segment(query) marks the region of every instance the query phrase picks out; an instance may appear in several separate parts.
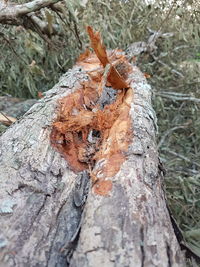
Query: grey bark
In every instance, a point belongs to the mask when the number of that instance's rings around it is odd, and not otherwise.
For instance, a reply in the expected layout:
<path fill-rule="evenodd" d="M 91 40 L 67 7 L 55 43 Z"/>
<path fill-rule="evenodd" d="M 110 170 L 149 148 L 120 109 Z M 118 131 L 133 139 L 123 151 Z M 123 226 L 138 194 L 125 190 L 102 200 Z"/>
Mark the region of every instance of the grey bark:
<path fill-rule="evenodd" d="M 70 170 L 69 165 L 58 152 L 51 147 L 49 137 L 52 122 L 56 118 L 57 100 L 73 91 L 74 85 L 88 78 L 87 74 L 76 67 L 66 73 L 55 87 L 46 93 L 46 96 L 33 106 L 20 121 L 11 126 L 0 138 L 0 260 L 0 266 L 75 266 L 100 267 L 137 266 L 183 266 L 183 258 L 171 224 L 162 187 L 162 177 L 158 167 L 159 163 L 155 135 L 156 117 L 151 105 L 151 89 L 142 73 L 135 67 L 131 78 L 134 91 L 134 96 L 130 111 L 133 124 L 134 137 L 126 155 L 127 159 L 122 165 L 120 170 L 113 178 L 113 187 L 110 195 L 106 197 L 94 194 L 87 171 L 77 174 Z"/>
<path fill-rule="evenodd" d="M 35 0 L 30 2 L 22 4 L 18 4 L 8 3 L 8 1 L 1 1 L 0 4 L 0 23 L 4 22 L 5 21 L 13 20 L 16 18 L 21 16 L 26 15 L 32 12 L 35 12 L 45 7 L 47 7 L 60 1 L 62 0 Z"/>
<path fill-rule="evenodd" d="M 6 0 L 2 0 L 1 2 L 0 0 L 0 24 L 5 24 L 19 26 L 23 26 L 24 28 L 39 32 L 41 34 L 47 34 L 48 36 L 56 34 L 61 34 L 60 27 L 56 24 L 52 24 L 52 28 L 51 31 L 53 32 L 49 32 L 48 24 L 47 22 L 42 20 L 34 13 L 43 8 L 47 7 L 54 8 L 55 11 L 57 7 L 53 5 L 57 3 L 62 0 L 35 0 L 27 3 L 21 4 L 15 4 L 12 2 Z"/>

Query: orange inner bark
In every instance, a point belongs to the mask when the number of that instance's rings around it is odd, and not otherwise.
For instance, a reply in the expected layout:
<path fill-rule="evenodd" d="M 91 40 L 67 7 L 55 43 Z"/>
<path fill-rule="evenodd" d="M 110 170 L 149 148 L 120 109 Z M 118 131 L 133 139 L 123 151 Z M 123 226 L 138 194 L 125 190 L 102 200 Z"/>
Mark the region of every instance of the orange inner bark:
<path fill-rule="evenodd" d="M 133 96 L 133 90 L 128 86 L 127 79 L 128 75 L 132 70 L 131 66 L 121 53 L 117 50 L 107 53 L 101 41 L 99 34 L 93 32 L 92 28 L 88 29 L 92 45 L 96 55 L 88 50 L 78 58 L 77 65 L 89 74 L 89 81 L 79 84 L 75 92 L 65 97 L 60 100 L 60 107 L 56 121 L 53 123 L 51 135 L 51 143 L 57 150 L 61 152 L 73 170 L 77 172 L 90 168 L 91 172 L 91 177 L 94 183 L 94 193 L 107 196 L 112 188 L 111 177 L 115 175 L 119 170 L 121 165 L 125 160 L 125 154 L 132 139 L 130 111 L 130 107 Z M 106 105 L 101 109 L 98 102 L 101 95 L 99 95 L 103 90 L 102 86 L 104 77 L 104 68 L 107 63 L 111 64 L 111 69 L 105 85 L 111 85 L 117 92 L 116 99 L 113 103 Z M 92 136 L 93 132 L 96 135 Z"/>

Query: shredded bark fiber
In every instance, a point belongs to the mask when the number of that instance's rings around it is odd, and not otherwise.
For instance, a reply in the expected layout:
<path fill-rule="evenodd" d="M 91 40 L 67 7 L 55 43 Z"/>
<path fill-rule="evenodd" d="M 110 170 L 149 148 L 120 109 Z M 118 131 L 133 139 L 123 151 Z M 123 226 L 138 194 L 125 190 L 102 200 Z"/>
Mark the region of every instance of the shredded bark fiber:
<path fill-rule="evenodd" d="M 108 195 L 112 187 L 111 177 L 115 175 L 119 170 L 121 165 L 125 160 L 125 154 L 132 139 L 131 126 L 131 120 L 129 113 L 133 95 L 133 90 L 129 87 L 128 76 L 133 69 L 120 50 L 115 50 L 107 52 L 101 40 L 99 33 L 93 31 L 91 27 L 87 27 L 91 42 L 91 45 L 96 53 L 92 53 L 88 50 L 80 56 L 76 64 L 88 73 L 89 80 L 78 85 L 74 92 L 60 100 L 58 116 L 56 120 L 53 124 L 51 135 L 51 143 L 57 150 L 63 154 L 73 171 L 77 172 L 89 169 L 94 186 L 93 187 L 95 194 Z"/>

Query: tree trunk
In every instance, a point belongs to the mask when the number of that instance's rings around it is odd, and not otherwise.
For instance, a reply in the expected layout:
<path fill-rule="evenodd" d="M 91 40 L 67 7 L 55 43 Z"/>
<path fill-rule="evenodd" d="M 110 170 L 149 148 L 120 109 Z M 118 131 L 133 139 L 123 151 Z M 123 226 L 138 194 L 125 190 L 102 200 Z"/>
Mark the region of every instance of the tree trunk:
<path fill-rule="evenodd" d="M 24 117 L 13 125 L 1 136 L 0 145 L 0 266 L 82 266 L 92 267 L 100 266 L 183 266 L 183 257 L 174 233 L 166 206 L 164 194 L 162 188 L 162 177 L 158 167 L 159 163 L 155 135 L 156 117 L 151 105 L 151 89 L 143 75 L 136 67 L 132 68 L 130 85 L 134 94 L 130 105 L 131 131 L 133 132 L 128 149 L 125 154 L 125 160 L 117 173 L 113 175 L 111 179 L 112 183 L 105 185 L 107 193 L 98 192 L 98 181 L 91 182 L 89 171 L 85 170 L 77 172 L 72 170 L 68 161 L 51 145 L 50 138 L 53 121 L 57 118 L 58 100 L 74 92 L 76 85 L 88 80 L 88 73 L 76 65 L 72 70 L 68 71 L 52 89 L 26 113 Z"/>

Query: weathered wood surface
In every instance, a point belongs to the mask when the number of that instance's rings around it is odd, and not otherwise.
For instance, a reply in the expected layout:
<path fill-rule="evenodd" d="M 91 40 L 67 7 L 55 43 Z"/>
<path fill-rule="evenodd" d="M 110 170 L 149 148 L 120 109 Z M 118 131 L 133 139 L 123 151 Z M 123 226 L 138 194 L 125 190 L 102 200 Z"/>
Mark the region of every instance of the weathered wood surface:
<path fill-rule="evenodd" d="M 71 93 L 75 84 L 88 79 L 87 74 L 76 66 L 64 75 L 53 89 L 47 92 L 46 97 L 42 99 L 29 110 L 22 119 L 7 130 L 0 138 L 0 256 L 0 266 L 85 266 L 89 267 L 103 266 L 107 267 L 116 266 L 183 266 L 183 257 L 172 228 L 162 188 L 162 179 L 158 167 L 158 155 L 156 147 L 155 132 L 156 118 L 151 105 L 151 89 L 142 73 L 134 66 L 131 85 L 134 90 L 134 95 L 130 110 L 131 114 L 134 136 L 126 156 L 127 160 L 123 164 L 120 170 L 113 178 L 113 187 L 109 196 L 102 196 L 94 194 L 86 172 L 78 175 L 69 169 L 68 164 L 59 153 L 52 148 L 49 138 L 52 123 L 56 116 L 57 100 L 62 97 Z"/>

